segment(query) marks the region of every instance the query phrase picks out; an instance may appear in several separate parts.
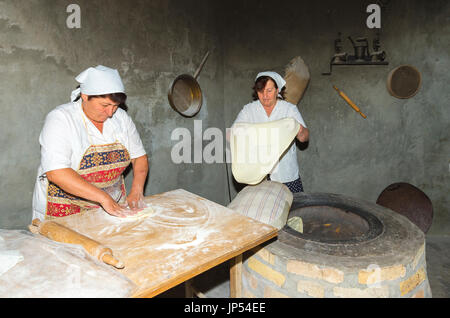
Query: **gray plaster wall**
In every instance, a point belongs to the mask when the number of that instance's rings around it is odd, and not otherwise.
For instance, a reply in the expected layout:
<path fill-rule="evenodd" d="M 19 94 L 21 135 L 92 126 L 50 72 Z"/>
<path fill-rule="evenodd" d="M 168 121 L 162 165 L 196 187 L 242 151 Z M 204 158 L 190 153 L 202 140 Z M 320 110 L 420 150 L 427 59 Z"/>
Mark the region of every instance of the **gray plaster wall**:
<path fill-rule="evenodd" d="M 0 184 L 0 228 L 23 228 L 31 223 L 31 210 L 32 194 L 40 158 L 38 137 L 47 113 L 55 107 L 69 101 L 70 94 L 77 84 L 73 78 L 85 69 L 100 64 L 118 69 L 125 85 L 128 97 L 128 112 L 135 122 L 149 157 L 150 167 L 149 178 L 145 191 L 146 195 L 182 188 L 222 204 L 225 199 L 225 165 L 173 164 L 170 155 L 172 146 L 177 142 L 171 140 L 171 132 L 177 127 L 184 127 L 193 132 L 193 121 L 175 112 L 168 103 L 167 92 L 173 80 L 182 73 L 193 74 L 206 51 L 210 50 L 211 54 L 198 80 L 204 92 L 203 107 L 195 119 L 202 120 L 203 127 L 214 127 L 223 128 L 223 76 L 222 53 L 214 2 L 193 0 L 173 1 L 113 1 L 109 0 L 99 1 L 78 0 L 74 1 L 15 1 L 0 1 L 0 142 L 2 149 L 0 164 L 1 175 Z M 81 9 L 81 29 L 69 29 L 65 23 L 70 14 L 65 11 L 70 3 L 77 3 Z M 125 180 L 129 190 L 132 178 L 130 172 Z"/>
<path fill-rule="evenodd" d="M 272 69 L 284 75 L 284 68 L 291 58 L 300 55 L 310 68 L 311 81 L 299 108 L 311 132 L 309 148 L 298 152 L 302 178 L 306 192 L 330 192 L 344 194 L 374 202 L 385 187 L 394 182 L 408 182 L 422 189 L 433 202 L 435 218 L 430 233 L 448 235 L 450 226 L 449 205 L 450 163 L 448 91 L 449 47 L 449 3 L 445 0 L 391 0 L 382 11 L 382 48 L 387 51 L 388 66 L 335 67 L 332 76 L 321 76 L 328 68 L 337 32 L 355 37 L 367 36 L 372 40 L 374 32 L 365 26 L 367 4 L 378 1 L 280 1 L 254 0 L 236 1 L 177 0 L 89 1 L 23 1 L 0 0 L 0 137 L 3 148 L 0 163 L 0 228 L 23 228 L 31 221 L 31 200 L 39 157 L 38 136 L 47 113 L 57 105 L 67 102 L 76 84 L 74 77 L 87 67 L 101 64 L 119 69 L 128 93 L 129 114 L 134 119 L 149 156 L 150 170 L 146 195 L 182 188 L 224 205 L 229 202 L 225 164 L 173 164 L 169 155 L 176 141 L 171 140 L 171 132 L 178 127 L 188 128 L 193 137 L 194 121 L 183 117 L 169 107 L 167 91 L 174 78 L 183 73 L 193 74 L 208 48 L 211 54 L 199 78 L 204 96 L 204 105 L 195 120 L 201 120 L 202 128 L 216 127 L 224 131 L 234 120 L 239 111 L 251 98 L 251 84 L 258 71 Z M 412 64 L 422 72 L 423 87 L 412 99 L 400 100 L 390 96 L 386 89 L 386 79 L 390 70 L 401 64 Z M 68 29 L 66 7 L 73 2 L 81 6 L 81 29 Z M 369 116 L 365 120 L 350 108 L 333 90 L 332 85 L 338 86 Z M 231 182 L 231 198 L 243 186 Z M 351 53 L 350 43 L 346 39 L 344 49 Z M 129 189 L 132 180 L 130 173 L 125 180 Z"/>
<path fill-rule="evenodd" d="M 297 152 L 305 192 L 327 192 L 343 194 L 375 202 L 384 188 L 395 182 L 409 182 L 424 191 L 433 202 L 434 218 L 430 234 L 449 234 L 450 152 L 449 71 L 450 65 L 450 3 L 445 0 L 422 1 L 400 0 L 388 1 L 381 14 L 381 46 L 387 53 L 388 66 L 354 66 L 334 67 L 331 76 L 324 76 L 320 73 L 329 71 L 329 62 L 334 52 L 334 40 L 341 31 L 345 51 L 354 54 L 348 37 L 368 36 L 371 49 L 375 31 L 366 27 L 367 5 L 378 1 L 283 1 L 275 3 L 271 1 L 249 0 L 227 2 L 224 21 L 234 21 L 227 25 L 224 40 L 225 103 L 226 125 L 230 127 L 243 105 L 251 101 L 251 87 L 257 72 L 272 69 L 283 75 L 285 67 L 294 56 L 301 56 L 310 69 L 311 81 L 298 107 L 310 131 L 310 141 L 307 149 Z M 419 93 L 411 99 L 402 100 L 392 97 L 385 88 L 389 71 L 402 64 L 414 65 L 421 72 L 423 82 Z M 367 116 L 366 121 L 348 105 L 333 88 L 334 84 L 351 98 Z"/>

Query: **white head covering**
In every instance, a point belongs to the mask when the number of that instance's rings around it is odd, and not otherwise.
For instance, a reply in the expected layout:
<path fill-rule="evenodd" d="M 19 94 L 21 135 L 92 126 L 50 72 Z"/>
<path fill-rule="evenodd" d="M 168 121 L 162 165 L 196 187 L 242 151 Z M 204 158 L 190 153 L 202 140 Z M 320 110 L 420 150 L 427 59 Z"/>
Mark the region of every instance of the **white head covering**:
<path fill-rule="evenodd" d="M 285 86 L 286 82 L 278 73 L 271 71 L 264 71 L 266 72 L 261 72 L 256 76 L 255 81 L 260 77 L 263 76 L 268 76 L 274 80 L 278 87 L 279 91 Z"/>
<path fill-rule="evenodd" d="M 76 81 L 80 83 L 80 88 L 78 88 L 71 93 L 71 101 L 74 101 L 78 96 L 81 93 L 88 95 L 101 95 L 113 93 L 125 93 L 125 89 L 120 76 L 117 70 L 100 65 L 99 65 L 94 68 L 92 66 L 81 73 L 76 77 Z"/>

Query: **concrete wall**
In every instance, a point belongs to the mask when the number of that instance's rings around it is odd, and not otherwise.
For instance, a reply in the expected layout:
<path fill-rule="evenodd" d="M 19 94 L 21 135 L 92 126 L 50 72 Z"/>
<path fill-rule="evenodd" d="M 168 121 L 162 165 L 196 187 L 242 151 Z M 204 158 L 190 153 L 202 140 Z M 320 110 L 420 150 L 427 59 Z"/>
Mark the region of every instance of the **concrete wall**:
<path fill-rule="evenodd" d="M 272 69 L 282 73 L 286 64 L 295 56 L 301 55 L 311 70 L 311 82 L 299 107 L 311 132 L 309 148 L 298 152 L 304 186 L 307 192 L 331 192 L 349 195 L 374 202 L 382 190 L 391 183 L 402 181 L 411 183 L 423 190 L 433 202 L 435 217 L 430 233 L 449 234 L 449 113 L 448 109 L 449 91 L 449 5 L 447 0 L 420 1 L 398 0 L 388 2 L 382 13 L 382 48 L 387 51 L 388 66 L 335 67 L 332 76 L 321 76 L 328 69 L 333 50 L 333 42 L 339 30 L 345 36 L 368 36 L 371 42 L 374 32 L 365 26 L 367 4 L 377 1 L 283 1 L 279 3 L 257 0 L 233 1 L 180 0 L 140 1 L 76 1 L 82 11 L 81 29 L 68 29 L 66 25 L 66 7 L 75 1 L 34 1 L 0 1 L 0 137 L 3 148 L 1 159 L 0 228 L 22 228 L 29 223 L 31 216 L 31 200 L 39 157 L 38 137 L 46 114 L 57 105 L 67 102 L 75 84 L 74 77 L 87 67 L 102 64 L 119 69 L 127 89 L 129 112 L 136 124 L 150 158 L 150 177 L 145 194 L 153 194 L 181 187 L 222 204 L 228 204 L 225 164 L 173 164 L 170 158 L 171 147 L 177 142 L 169 139 L 175 127 L 186 127 L 193 133 L 194 121 L 176 114 L 167 103 L 167 91 L 173 79 L 181 73 L 193 73 L 206 50 L 210 48 L 211 54 L 199 78 L 205 100 L 201 111 L 194 119 L 202 121 L 203 130 L 210 126 L 224 129 L 230 126 L 241 107 L 251 100 L 251 84 L 258 71 Z M 423 82 L 420 92 L 412 99 L 400 100 L 390 96 L 386 89 L 386 79 L 389 71 L 400 64 L 412 64 L 422 72 Z M 355 101 L 368 118 L 364 120 L 347 105 L 333 90 L 332 85 L 336 85 Z M 345 50 L 351 53 L 350 43 L 345 39 Z M 232 185 L 232 197 L 240 186 Z M 129 174 L 126 179 L 128 187 L 132 179 Z"/>
<path fill-rule="evenodd" d="M 344 194 L 374 202 L 383 189 L 394 182 L 408 182 L 422 189 L 432 200 L 434 211 L 434 219 L 430 234 L 449 234 L 450 152 L 449 74 L 450 60 L 449 1 L 390 1 L 382 10 L 381 46 L 387 53 L 388 66 L 356 66 L 334 67 L 331 77 L 320 74 L 329 70 L 329 62 L 334 52 L 334 40 L 341 31 L 345 51 L 354 54 L 348 37 L 368 36 L 371 49 L 374 31 L 366 27 L 366 6 L 377 1 L 284 1 L 278 2 L 253 0 L 227 3 L 225 21 L 234 21 L 227 25 L 224 37 L 225 103 L 227 126 L 231 125 L 242 106 L 250 101 L 252 81 L 258 72 L 271 69 L 283 75 L 285 66 L 294 57 L 300 55 L 310 68 L 311 80 L 299 108 L 310 131 L 310 140 L 308 148 L 297 153 L 305 192 L 327 192 Z M 410 64 L 418 68 L 422 75 L 423 83 L 420 92 L 411 99 L 402 100 L 391 97 L 386 88 L 386 80 L 390 70 L 402 64 Z M 344 91 L 368 117 L 366 121 L 338 96 L 332 85 Z"/>
<path fill-rule="evenodd" d="M 171 141 L 171 131 L 177 127 L 185 127 L 193 131 L 193 120 L 182 117 L 170 107 L 167 97 L 168 88 L 177 75 L 184 73 L 193 74 L 206 51 L 211 49 L 211 54 L 198 80 L 204 92 L 205 101 L 200 112 L 194 119 L 202 119 L 204 127 L 223 127 L 223 87 L 222 50 L 218 32 L 213 2 L 193 0 L 184 1 L 46 1 L 37 0 L 33 1 L 0 1 L 0 137 L 2 148 L 0 189 L 0 228 L 22 228 L 31 222 L 31 203 L 33 189 L 40 158 L 38 137 L 47 113 L 56 106 L 69 101 L 70 93 L 77 84 L 73 78 L 88 67 L 100 64 L 119 69 L 128 94 L 128 112 L 135 122 L 149 156 L 150 167 L 149 180 L 145 191 L 146 195 L 182 188 L 221 203 L 225 203 L 225 165 L 174 165 L 170 158 L 170 149 L 177 141 Z M 73 2 L 81 7 L 81 29 L 69 29 L 66 25 L 66 7 Z M 128 190 L 131 183 L 131 172 L 126 179 Z"/>

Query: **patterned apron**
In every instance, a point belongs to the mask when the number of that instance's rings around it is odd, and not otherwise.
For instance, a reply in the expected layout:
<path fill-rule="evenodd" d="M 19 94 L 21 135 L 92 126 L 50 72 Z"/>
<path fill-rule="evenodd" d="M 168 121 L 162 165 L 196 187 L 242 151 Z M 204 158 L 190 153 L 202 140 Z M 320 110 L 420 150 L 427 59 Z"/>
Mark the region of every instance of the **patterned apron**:
<path fill-rule="evenodd" d="M 116 140 L 114 143 L 101 145 L 91 145 L 85 152 L 80 163 L 77 173 L 88 182 L 105 191 L 117 202 L 125 202 L 126 198 L 126 191 L 122 174 L 131 161 L 129 153 L 121 143 Z M 55 184 L 49 181 L 47 189 L 47 204 L 45 218 L 48 219 L 66 216 L 79 213 L 83 213 L 92 209 L 96 209 L 100 207 L 97 202 L 87 201 L 79 197 L 74 196 L 66 192 Z"/>

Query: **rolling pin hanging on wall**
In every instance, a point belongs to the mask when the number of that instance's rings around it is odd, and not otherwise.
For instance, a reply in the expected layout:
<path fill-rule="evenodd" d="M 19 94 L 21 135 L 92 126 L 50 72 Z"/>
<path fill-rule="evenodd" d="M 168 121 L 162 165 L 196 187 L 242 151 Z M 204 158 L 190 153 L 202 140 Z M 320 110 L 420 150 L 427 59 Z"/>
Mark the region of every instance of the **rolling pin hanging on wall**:
<path fill-rule="evenodd" d="M 29 227 L 31 232 L 40 234 L 52 240 L 63 243 L 75 244 L 82 245 L 85 250 L 92 256 L 105 263 L 120 269 L 124 268 L 124 264 L 119 260 L 114 257 L 111 249 L 100 244 L 100 243 L 64 226 L 53 221 L 44 221 L 42 222 L 38 219 L 34 219 Z"/>
<path fill-rule="evenodd" d="M 360 111 L 360 110 L 353 101 L 351 101 L 349 97 L 344 93 L 337 88 L 337 87 L 333 85 L 333 87 L 346 102 L 357 112 L 365 119 L 368 117 Z"/>

